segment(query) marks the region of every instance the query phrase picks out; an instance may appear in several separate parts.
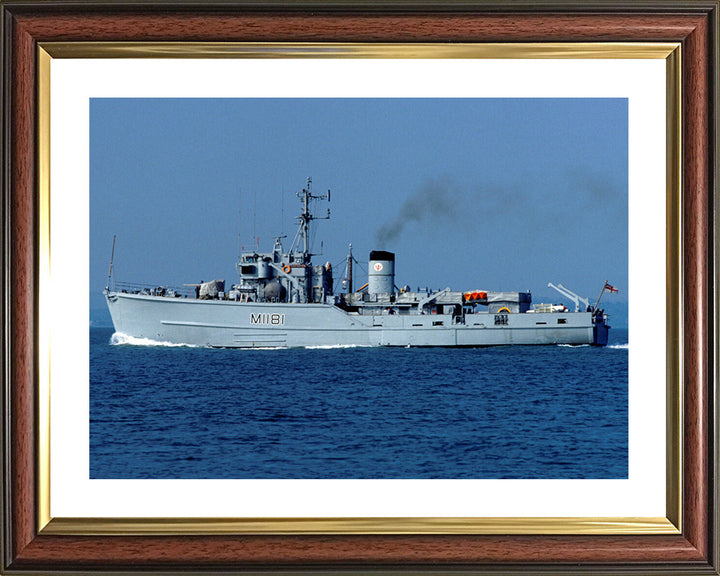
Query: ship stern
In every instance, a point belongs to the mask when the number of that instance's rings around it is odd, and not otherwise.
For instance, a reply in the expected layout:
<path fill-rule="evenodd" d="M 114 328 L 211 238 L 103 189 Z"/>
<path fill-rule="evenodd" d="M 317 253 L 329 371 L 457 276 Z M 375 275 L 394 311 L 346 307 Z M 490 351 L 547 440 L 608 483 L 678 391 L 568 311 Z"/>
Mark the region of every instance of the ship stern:
<path fill-rule="evenodd" d="M 607 323 L 607 315 L 601 313 L 594 316 L 593 321 L 593 345 L 598 346 L 606 346 L 608 342 L 609 331 L 610 327 Z"/>

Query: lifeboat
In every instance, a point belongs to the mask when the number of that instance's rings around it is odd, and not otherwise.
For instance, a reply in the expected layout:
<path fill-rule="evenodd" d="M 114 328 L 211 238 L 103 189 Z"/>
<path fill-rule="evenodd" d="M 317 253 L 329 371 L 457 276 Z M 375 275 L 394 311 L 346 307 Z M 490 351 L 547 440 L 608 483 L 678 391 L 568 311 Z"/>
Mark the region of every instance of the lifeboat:
<path fill-rule="evenodd" d="M 482 301 L 487 301 L 487 292 L 483 291 L 479 291 L 469 291 L 464 293 L 463 296 L 466 303 L 470 303 Z"/>

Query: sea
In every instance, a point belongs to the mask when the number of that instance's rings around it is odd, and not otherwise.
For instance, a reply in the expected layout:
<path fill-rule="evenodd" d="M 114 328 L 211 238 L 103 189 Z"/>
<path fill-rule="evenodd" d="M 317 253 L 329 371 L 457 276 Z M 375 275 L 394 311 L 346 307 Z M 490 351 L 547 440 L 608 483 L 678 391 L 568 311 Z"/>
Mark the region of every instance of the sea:
<path fill-rule="evenodd" d="M 91 479 L 622 479 L 628 477 L 628 330 L 611 328 L 609 346 L 504 346 L 480 348 L 396 348 L 330 347 L 302 349 L 237 350 L 182 346 L 143 341 L 114 334 L 111 328 L 90 328 L 90 473 Z"/>

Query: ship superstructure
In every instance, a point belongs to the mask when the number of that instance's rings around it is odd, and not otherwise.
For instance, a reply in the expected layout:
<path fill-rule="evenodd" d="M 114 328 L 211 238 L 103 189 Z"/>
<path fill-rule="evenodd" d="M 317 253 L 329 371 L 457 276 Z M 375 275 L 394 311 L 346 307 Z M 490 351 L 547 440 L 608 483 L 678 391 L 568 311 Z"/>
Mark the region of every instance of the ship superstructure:
<path fill-rule="evenodd" d="M 138 287 L 112 282 L 110 276 L 104 292 L 116 331 L 132 337 L 202 346 L 244 348 L 342 346 L 479 346 L 525 344 L 606 345 L 608 336 L 607 315 L 598 307 L 600 298 L 594 306 L 561 285 L 548 284 L 576 304 L 573 312 L 561 304 L 532 304 L 531 292 L 509 292 L 478 289 L 457 292 L 450 289 L 413 291 L 407 285 L 399 289 L 395 283 L 395 254 L 384 250 L 371 250 L 368 265 L 368 282 L 357 289 L 353 289 L 353 265 L 355 261 L 350 248 L 346 263 L 347 271 L 340 290 L 335 292 L 332 265 L 313 265 L 310 244 L 310 230 L 313 220 L 329 218 L 330 214 L 320 217 L 312 214 L 311 203 L 330 200 L 330 191 L 323 195 L 314 194 L 310 178 L 298 196 L 302 206 L 296 234 L 289 250 L 284 250 L 281 237 L 277 237 L 270 252 L 242 251 L 237 266 L 239 281 L 226 288 L 222 279 L 188 285 L 194 292 L 183 294 L 181 290 L 164 287 Z M 602 292 L 615 289 L 605 282 Z"/>

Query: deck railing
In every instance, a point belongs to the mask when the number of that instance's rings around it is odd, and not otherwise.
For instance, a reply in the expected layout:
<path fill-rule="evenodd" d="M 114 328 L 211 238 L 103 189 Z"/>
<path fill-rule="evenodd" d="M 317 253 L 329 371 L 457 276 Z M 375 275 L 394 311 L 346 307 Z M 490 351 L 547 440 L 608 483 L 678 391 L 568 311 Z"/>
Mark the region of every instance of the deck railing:
<path fill-rule="evenodd" d="M 192 286 L 172 286 L 152 284 L 133 283 L 114 281 L 112 284 L 113 291 L 117 292 L 135 294 L 140 294 L 164 297 L 177 298 L 196 298 L 195 288 Z"/>

